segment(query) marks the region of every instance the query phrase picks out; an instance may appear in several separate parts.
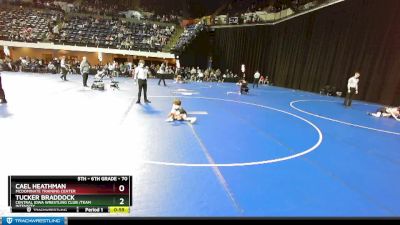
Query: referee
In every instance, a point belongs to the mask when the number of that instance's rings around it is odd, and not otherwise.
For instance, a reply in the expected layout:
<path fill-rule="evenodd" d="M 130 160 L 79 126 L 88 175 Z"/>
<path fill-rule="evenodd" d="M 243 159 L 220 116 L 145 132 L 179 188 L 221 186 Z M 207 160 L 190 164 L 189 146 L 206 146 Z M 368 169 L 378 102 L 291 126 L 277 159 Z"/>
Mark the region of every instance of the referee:
<path fill-rule="evenodd" d="M 260 74 L 258 70 L 257 70 L 255 74 L 254 73 L 253 86 L 254 89 L 256 85 L 258 89 L 258 86 L 260 78 Z"/>
<path fill-rule="evenodd" d="M 348 89 L 347 92 L 344 103 L 345 107 L 350 107 L 351 105 L 354 94 L 358 94 L 358 85 L 359 81 L 360 73 L 356 72 L 355 75 L 348 80 L 347 89 Z"/>
<path fill-rule="evenodd" d="M 158 72 L 157 72 L 160 77 L 159 80 L 158 85 L 162 84 L 161 83 L 162 80 L 164 84 L 164 86 L 166 86 L 165 77 L 164 78 L 166 71 L 166 67 L 164 63 L 162 63 Z"/>
<path fill-rule="evenodd" d="M 144 60 L 140 60 L 138 66 L 135 70 L 134 77 L 135 80 L 137 80 L 138 86 L 138 98 L 136 103 L 138 104 L 142 103 L 140 101 L 141 97 L 142 89 L 144 93 L 144 102 L 147 103 L 151 103 L 147 98 L 147 80 L 148 70 L 145 68 L 144 67 L 145 63 Z"/>

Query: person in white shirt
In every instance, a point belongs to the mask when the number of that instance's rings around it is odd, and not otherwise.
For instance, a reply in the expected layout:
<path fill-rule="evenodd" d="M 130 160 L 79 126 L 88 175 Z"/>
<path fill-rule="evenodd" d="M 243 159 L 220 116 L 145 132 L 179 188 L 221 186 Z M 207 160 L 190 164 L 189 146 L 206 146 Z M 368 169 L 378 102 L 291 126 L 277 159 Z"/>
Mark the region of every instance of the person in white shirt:
<path fill-rule="evenodd" d="M 20 57 L 21 61 L 21 65 L 25 67 L 26 65 L 27 67 L 28 63 L 26 59 L 22 57 Z"/>
<path fill-rule="evenodd" d="M 54 63 L 50 61 L 48 65 L 48 72 L 54 73 L 55 75 L 56 71 L 56 68 L 54 64 L 52 64 Z"/>
<path fill-rule="evenodd" d="M 360 73 L 356 72 L 355 75 L 348 80 L 347 88 L 347 92 L 344 103 L 345 107 L 350 107 L 351 105 L 354 94 L 358 94 L 358 85 L 359 81 Z"/>
<path fill-rule="evenodd" d="M 196 74 L 197 71 L 193 66 L 190 73 L 193 75 Z"/>
<path fill-rule="evenodd" d="M 136 82 L 137 80 L 138 86 L 138 98 L 136 103 L 139 104 L 140 104 L 140 102 L 142 90 L 143 88 L 144 95 L 144 99 L 145 103 L 151 103 L 147 98 L 147 83 L 148 69 L 144 67 L 145 65 L 145 64 L 144 60 L 140 60 L 139 63 L 138 67 L 135 69 L 134 78 Z"/>
<path fill-rule="evenodd" d="M 128 67 L 129 75 L 131 75 L 132 74 L 133 68 L 132 62 L 130 62 L 128 63 Z"/>
<path fill-rule="evenodd" d="M 82 75 L 83 81 L 83 85 L 84 87 L 88 87 L 87 83 L 88 79 L 88 77 L 90 70 L 90 64 L 88 62 L 86 57 L 83 57 L 82 61 L 80 65 L 80 71 Z"/>
<path fill-rule="evenodd" d="M 115 61 L 114 60 L 112 66 L 112 70 L 111 74 L 113 77 L 118 76 L 118 72 L 117 69 L 118 71 L 118 66 L 119 66 L 117 62 Z"/>
<path fill-rule="evenodd" d="M 67 81 L 67 72 L 68 72 L 66 63 L 65 56 L 64 56 L 62 57 L 61 58 L 60 64 L 61 70 L 61 72 L 62 74 L 60 78 L 65 81 Z"/>
<path fill-rule="evenodd" d="M 112 75 L 114 71 L 115 67 L 114 61 L 113 63 L 108 63 L 108 71 L 110 75 Z"/>
<path fill-rule="evenodd" d="M 193 67 L 192 68 L 190 71 L 190 80 L 192 81 L 196 81 L 196 74 L 197 70 Z"/>
<path fill-rule="evenodd" d="M 198 73 L 198 82 L 203 82 L 204 78 L 204 74 L 199 68 Z"/>
<path fill-rule="evenodd" d="M 164 84 L 164 86 L 166 86 L 165 77 L 166 72 L 167 74 L 166 68 L 166 64 L 162 63 L 158 71 L 157 71 L 159 78 L 160 76 L 158 84 L 159 86 L 161 83 L 162 80 Z"/>
<path fill-rule="evenodd" d="M 258 88 L 259 81 L 260 77 L 260 74 L 258 70 L 257 70 L 255 74 L 254 74 L 253 89 L 256 85 L 257 87 Z"/>

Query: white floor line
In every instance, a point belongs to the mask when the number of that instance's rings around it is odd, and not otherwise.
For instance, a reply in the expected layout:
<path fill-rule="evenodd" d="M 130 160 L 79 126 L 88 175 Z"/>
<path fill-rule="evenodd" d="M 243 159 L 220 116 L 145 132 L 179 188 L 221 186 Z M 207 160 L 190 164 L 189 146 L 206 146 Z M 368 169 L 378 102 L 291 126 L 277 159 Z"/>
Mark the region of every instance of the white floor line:
<path fill-rule="evenodd" d="M 348 122 L 338 120 L 327 117 L 321 116 L 320 115 L 305 111 L 306 110 L 302 110 L 295 106 L 295 103 L 302 102 L 311 102 L 315 101 L 326 102 L 337 102 L 339 101 L 320 100 L 298 100 L 290 102 L 290 105 L 292 108 L 298 111 L 315 117 L 342 124 L 355 127 L 366 129 L 379 132 L 391 134 L 396 135 L 400 135 L 400 133 L 396 132 L 389 131 L 380 129 L 373 128 L 366 126 L 355 124 Z"/>
<path fill-rule="evenodd" d="M 204 111 L 194 111 L 192 112 L 187 112 L 188 114 L 193 115 L 208 115 L 208 112 Z"/>
<path fill-rule="evenodd" d="M 212 168 L 219 182 L 224 189 L 228 197 L 232 203 L 235 209 L 242 215 L 243 211 L 236 200 L 235 199 L 233 194 L 229 187 L 229 186 L 226 180 L 223 176 L 219 168 L 215 166 Z M 210 164 L 216 164 L 214 160 L 206 147 L 200 137 L 199 137 L 192 124 L 189 124 L 189 128 L 190 127 L 204 154 Z"/>

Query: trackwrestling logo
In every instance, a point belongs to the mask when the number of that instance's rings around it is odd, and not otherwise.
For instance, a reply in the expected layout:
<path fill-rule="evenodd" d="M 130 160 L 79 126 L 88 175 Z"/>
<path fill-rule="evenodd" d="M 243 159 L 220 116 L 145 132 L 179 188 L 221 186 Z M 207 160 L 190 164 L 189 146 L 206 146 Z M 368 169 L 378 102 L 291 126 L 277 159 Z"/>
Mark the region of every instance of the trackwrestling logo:
<path fill-rule="evenodd" d="M 60 217 L 5 217 L 7 218 L 2 218 L 3 225 L 39 225 L 37 224 L 44 225 L 48 224 L 51 225 L 64 225 L 64 219 L 66 218 Z"/>

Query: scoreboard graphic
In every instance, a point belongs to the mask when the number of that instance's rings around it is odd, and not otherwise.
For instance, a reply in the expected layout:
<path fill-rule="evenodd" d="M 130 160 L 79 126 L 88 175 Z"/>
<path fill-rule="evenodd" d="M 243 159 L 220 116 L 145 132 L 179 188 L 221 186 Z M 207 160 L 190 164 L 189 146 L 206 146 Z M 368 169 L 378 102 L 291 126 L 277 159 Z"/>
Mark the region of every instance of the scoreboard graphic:
<path fill-rule="evenodd" d="M 9 190 L 9 199 L 8 204 L 12 213 L 129 213 L 132 205 L 132 176 L 9 176 L 8 182 Z"/>

